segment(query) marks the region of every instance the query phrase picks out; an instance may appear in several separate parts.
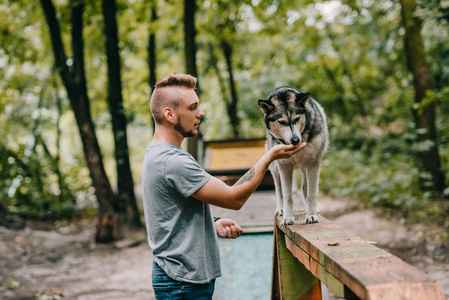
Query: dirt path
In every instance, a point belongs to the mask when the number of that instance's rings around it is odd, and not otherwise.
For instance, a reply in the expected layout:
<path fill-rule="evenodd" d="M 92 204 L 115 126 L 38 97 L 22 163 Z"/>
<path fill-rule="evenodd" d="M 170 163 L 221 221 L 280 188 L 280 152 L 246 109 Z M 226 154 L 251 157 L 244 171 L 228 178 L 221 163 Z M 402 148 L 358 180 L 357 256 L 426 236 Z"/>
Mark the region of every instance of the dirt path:
<path fill-rule="evenodd" d="M 0 255 L 1 259 L 0 268 L 0 299 L 59 299 L 61 294 L 64 299 L 154 299 L 153 292 L 150 282 L 152 255 L 148 245 L 143 241 L 144 233 L 142 232 L 116 245 L 104 246 L 95 245 L 92 241 L 93 230 L 91 226 L 81 231 L 75 228 L 63 227 L 58 230 L 37 230 L 28 228 L 20 230 L 13 230 L 0 227 Z"/>
<path fill-rule="evenodd" d="M 35 225 L 19 229 L 0 227 L 0 299 L 154 299 L 151 283 L 151 267 L 152 255 L 146 242 L 144 232 L 135 233 L 116 245 L 102 246 L 92 243 L 93 229 L 91 222 L 86 220 L 66 227 L 50 228 Z M 396 221 L 383 218 L 380 211 L 366 210 L 351 211 L 349 202 L 324 197 L 319 202 L 322 214 L 339 225 L 369 241 L 376 242 L 379 247 L 386 249 L 424 272 L 441 284 L 447 297 L 449 297 L 449 259 L 447 246 L 433 239 L 434 235 L 429 234 L 433 229 L 420 226 L 407 227 Z M 264 223 L 264 216 L 271 218 L 274 204 L 273 195 L 262 193 L 257 200 L 251 200 L 241 211 L 234 215 L 229 211 L 214 210 L 222 216 L 230 216 L 242 223 Z"/>

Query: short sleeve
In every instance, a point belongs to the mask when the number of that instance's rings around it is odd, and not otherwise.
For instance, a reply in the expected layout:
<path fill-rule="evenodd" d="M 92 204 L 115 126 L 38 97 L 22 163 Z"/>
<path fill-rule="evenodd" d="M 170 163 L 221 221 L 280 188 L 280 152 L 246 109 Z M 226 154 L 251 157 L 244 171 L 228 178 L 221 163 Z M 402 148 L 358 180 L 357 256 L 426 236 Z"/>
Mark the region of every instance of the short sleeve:
<path fill-rule="evenodd" d="M 165 168 L 165 176 L 169 186 L 180 193 L 185 197 L 189 197 L 206 183 L 210 179 L 211 175 L 206 172 L 190 154 L 186 153 L 179 153 L 174 155 L 167 160 Z"/>

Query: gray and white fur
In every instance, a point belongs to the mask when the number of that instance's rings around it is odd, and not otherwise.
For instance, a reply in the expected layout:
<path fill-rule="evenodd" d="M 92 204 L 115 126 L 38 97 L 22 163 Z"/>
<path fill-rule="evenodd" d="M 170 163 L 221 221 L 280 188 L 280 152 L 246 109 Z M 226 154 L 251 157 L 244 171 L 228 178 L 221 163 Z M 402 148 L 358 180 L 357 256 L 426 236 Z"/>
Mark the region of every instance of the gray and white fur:
<path fill-rule="evenodd" d="M 298 144 L 305 141 L 307 146 L 288 159 L 274 161 L 270 166 L 270 170 L 274 179 L 277 203 L 276 214 L 284 217 L 280 225 L 285 226 L 294 224 L 294 217 L 292 191 L 293 169 L 299 167 L 302 173 L 301 187 L 304 195 L 306 212 L 305 223 L 317 223 L 319 211 L 317 204 L 317 198 L 322 157 L 327 150 L 329 142 L 328 131 L 325 113 L 320 104 L 310 97 L 310 93 L 303 93 L 296 88 L 283 86 L 276 89 L 268 95 L 267 100 L 258 100 L 259 106 L 265 115 L 266 135 L 266 151 L 279 144 Z"/>

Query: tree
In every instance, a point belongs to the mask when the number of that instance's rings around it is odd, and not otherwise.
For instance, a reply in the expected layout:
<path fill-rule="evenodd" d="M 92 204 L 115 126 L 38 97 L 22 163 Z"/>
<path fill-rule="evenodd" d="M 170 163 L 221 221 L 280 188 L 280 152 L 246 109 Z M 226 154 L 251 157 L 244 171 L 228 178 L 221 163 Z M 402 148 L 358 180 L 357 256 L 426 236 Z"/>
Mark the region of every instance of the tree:
<path fill-rule="evenodd" d="M 142 226 L 134 192 L 134 184 L 130 165 L 129 154 L 127 139 L 127 121 L 123 105 L 120 58 L 118 44 L 117 24 L 116 15 L 116 0 L 103 0 L 102 3 L 104 20 L 105 24 L 106 47 L 108 70 L 108 101 L 112 120 L 112 124 L 115 146 L 115 156 L 117 173 L 118 201 L 114 211 L 125 214 L 127 224 L 131 226 L 138 227 Z"/>
<path fill-rule="evenodd" d="M 151 18 L 150 22 L 151 26 L 148 41 L 148 56 L 149 78 L 149 84 L 152 92 L 156 84 L 157 79 L 156 72 L 157 67 L 156 62 L 157 64 L 156 53 L 156 36 L 154 26 L 153 26 L 156 22 L 158 18 L 157 14 L 156 1 L 151 2 L 150 12 Z M 152 127 L 154 133 L 155 127 L 154 120 L 151 120 Z"/>
<path fill-rule="evenodd" d="M 156 62 L 157 64 L 156 55 L 156 38 L 155 29 L 151 26 L 148 42 L 148 55 L 149 77 L 149 84 L 152 91 L 156 83 L 157 78 L 156 73 Z M 156 1 L 152 1 L 151 3 L 150 12 L 151 17 L 150 24 L 154 25 L 158 18 L 157 13 Z"/>
<path fill-rule="evenodd" d="M 184 43 L 184 49 L 186 68 L 186 73 L 196 77 L 198 77 L 197 73 L 196 54 L 196 43 L 195 39 L 196 35 L 195 22 L 196 0 L 184 0 Z M 198 135 L 188 139 L 188 152 L 198 161 Z M 199 83 L 197 83 L 198 95 L 200 92 Z"/>
<path fill-rule="evenodd" d="M 83 146 L 84 153 L 87 163 L 99 206 L 99 221 L 96 234 L 96 238 L 97 242 L 108 242 L 118 238 L 120 234 L 116 231 L 110 229 L 112 228 L 119 228 L 119 218 L 110 216 L 114 213 L 114 209 L 117 205 L 117 198 L 113 192 L 105 170 L 90 111 L 90 104 L 87 92 L 84 63 L 83 36 L 83 19 L 84 1 L 71 0 L 71 12 L 73 65 L 70 69 L 67 63 L 67 58 L 65 48 L 62 41 L 60 28 L 56 16 L 56 12 L 51 0 L 41 0 L 41 5 L 45 15 L 50 33 L 56 67 L 59 71 L 63 83 L 67 92 L 71 107 L 74 113 Z"/>
<path fill-rule="evenodd" d="M 402 22 L 405 29 L 404 42 L 404 49 L 406 53 L 407 66 L 413 77 L 413 83 L 415 94 L 415 99 L 412 110 L 417 136 L 417 142 L 420 146 L 417 155 L 421 162 L 423 170 L 430 175 L 430 180 L 423 179 L 426 188 L 438 191 L 443 191 L 445 187 L 445 177 L 442 171 L 438 146 L 437 132 L 435 124 L 436 114 L 436 105 L 435 101 L 429 101 L 428 93 L 434 89 L 434 82 L 425 55 L 424 45 L 421 34 L 421 22 L 414 14 L 417 6 L 415 0 L 401 0 L 402 14 Z"/>

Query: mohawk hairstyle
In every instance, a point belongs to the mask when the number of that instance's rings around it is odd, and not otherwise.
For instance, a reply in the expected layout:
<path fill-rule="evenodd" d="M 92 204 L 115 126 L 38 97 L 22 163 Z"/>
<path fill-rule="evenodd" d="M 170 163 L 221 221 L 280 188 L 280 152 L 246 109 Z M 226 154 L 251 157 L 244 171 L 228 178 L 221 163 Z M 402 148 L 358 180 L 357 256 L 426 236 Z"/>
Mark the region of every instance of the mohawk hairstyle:
<path fill-rule="evenodd" d="M 160 79 L 156 82 L 155 88 L 152 95 L 150 103 L 150 109 L 152 113 L 154 119 L 157 124 L 161 124 L 163 121 L 163 109 L 166 107 L 170 107 L 176 109 L 179 103 L 182 99 L 182 95 L 179 91 L 179 88 L 195 89 L 197 82 L 197 78 L 188 74 L 178 73 L 172 73 Z"/>
<path fill-rule="evenodd" d="M 171 86 L 180 86 L 194 89 L 196 86 L 197 82 L 197 78 L 193 76 L 187 74 L 179 73 L 172 73 L 168 75 L 167 76 L 160 79 L 156 82 L 156 88 L 159 88 Z"/>

